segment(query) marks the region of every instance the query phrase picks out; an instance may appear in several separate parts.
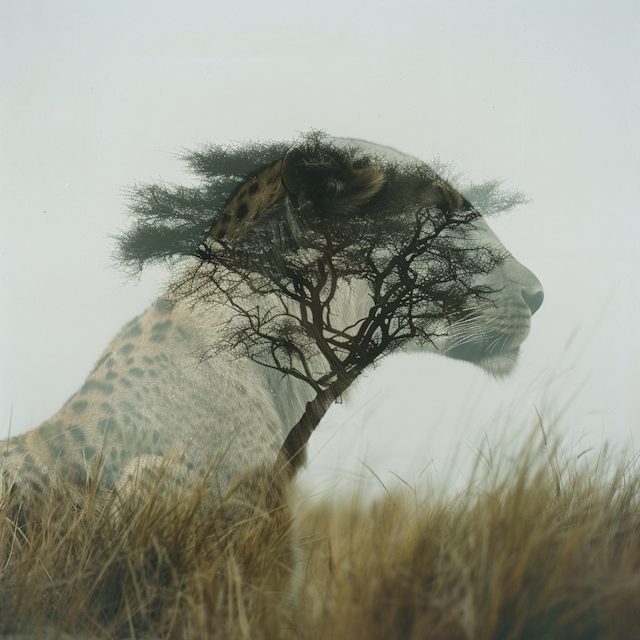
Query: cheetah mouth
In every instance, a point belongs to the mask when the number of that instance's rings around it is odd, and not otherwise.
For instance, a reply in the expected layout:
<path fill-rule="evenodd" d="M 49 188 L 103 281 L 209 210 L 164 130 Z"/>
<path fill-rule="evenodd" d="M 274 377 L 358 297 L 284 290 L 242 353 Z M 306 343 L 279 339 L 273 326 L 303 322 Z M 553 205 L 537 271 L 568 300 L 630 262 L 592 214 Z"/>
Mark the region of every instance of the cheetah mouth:
<path fill-rule="evenodd" d="M 531 313 L 514 312 L 497 314 L 486 314 L 480 309 L 465 316 L 450 325 L 445 345 L 444 353 L 447 357 L 472 363 L 494 376 L 500 378 L 508 376 L 515 369 L 520 353 L 520 346 L 529 335 Z"/>
<path fill-rule="evenodd" d="M 515 369 L 520 353 L 520 346 L 528 335 L 530 327 L 529 322 L 518 322 L 511 326 L 509 331 L 487 331 L 485 326 L 484 330 L 474 330 L 470 332 L 466 330 L 450 332 L 444 352 L 447 357 L 472 363 L 494 376 L 500 378 L 506 377 Z"/>
<path fill-rule="evenodd" d="M 472 363 L 496 378 L 504 378 L 511 374 L 515 368 L 520 354 L 520 348 L 519 344 L 515 346 L 496 348 L 491 348 L 491 342 L 485 341 L 481 341 L 476 343 L 468 343 L 460 345 L 455 345 L 446 350 L 447 357 Z"/>

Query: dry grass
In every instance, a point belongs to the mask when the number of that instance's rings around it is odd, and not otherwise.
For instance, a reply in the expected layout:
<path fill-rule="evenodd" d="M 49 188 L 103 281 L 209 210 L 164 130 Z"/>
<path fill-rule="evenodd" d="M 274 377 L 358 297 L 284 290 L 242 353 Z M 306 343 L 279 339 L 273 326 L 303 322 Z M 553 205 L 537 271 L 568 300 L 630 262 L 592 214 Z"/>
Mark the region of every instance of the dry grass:
<path fill-rule="evenodd" d="M 241 510 L 221 511 L 203 523 L 196 515 L 203 494 L 181 495 L 157 494 L 142 506 L 126 505 L 115 518 L 112 509 L 98 509 L 90 496 L 85 506 L 70 509 L 64 496 L 49 496 L 19 529 L 10 524 L 6 505 L 0 535 L 1 563 L 0 630 L 15 637 L 56 638 L 288 638 L 368 640 L 401 638 L 518 640 L 640 638 L 640 472 L 636 464 L 622 464 L 614 471 L 580 472 L 567 464 L 562 469 L 554 455 L 543 460 L 524 453 L 516 465 L 479 482 L 454 499 L 423 499 L 418 492 L 397 493 L 367 506 L 348 504 L 315 505 L 297 517 L 301 537 L 294 543 L 304 560 L 292 561 L 289 539 L 289 514 L 279 490 L 263 491 L 258 509 L 233 526 Z"/>

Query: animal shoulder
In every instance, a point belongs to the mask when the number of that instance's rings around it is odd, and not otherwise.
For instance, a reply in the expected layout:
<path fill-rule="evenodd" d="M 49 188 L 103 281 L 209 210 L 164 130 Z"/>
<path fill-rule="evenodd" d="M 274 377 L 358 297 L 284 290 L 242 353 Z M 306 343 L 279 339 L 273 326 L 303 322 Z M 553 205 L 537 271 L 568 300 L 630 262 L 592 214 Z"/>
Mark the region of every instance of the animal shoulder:
<path fill-rule="evenodd" d="M 232 480 L 248 468 L 267 463 L 276 455 L 282 439 L 282 424 L 265 377 L 254 363 L 219 354 L 215 359 L 202 358 L 204 351 L 217 343 L 216 312 L 193 311 L 183 304 L 172 305 L 160 298 L 148 310 L 125 325 L 98 360 L 83 385 L 58 412 L 38 428 L 8 440 L 2 447 L 3 494 L 16 485 L 21 493 L 33 496 L 50 487 L 76 488 L 79 501 L 88 482 L 97 481 L 104 496 L 127 480 L 141 460 L 154 466 L 161 460 L 186 482 L 197 482 L 210 473 L 215 460 L 214 488 L 221 497 Z"/>

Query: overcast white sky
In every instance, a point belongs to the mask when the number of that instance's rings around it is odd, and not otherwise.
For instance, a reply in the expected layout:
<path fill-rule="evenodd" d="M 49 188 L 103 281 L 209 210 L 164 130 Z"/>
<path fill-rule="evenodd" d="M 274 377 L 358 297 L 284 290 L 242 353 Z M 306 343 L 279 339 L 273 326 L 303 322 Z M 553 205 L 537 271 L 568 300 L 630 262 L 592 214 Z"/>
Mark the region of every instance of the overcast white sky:
<path fill-rule="evenodd" d="M 444 474 L 457 446 L 463 458 L 487 437 L 494 444 L 502 428 L 509 438 L 529 432 L 536 424 L 536 407 L 546 424 L 566 434 L 565 449 L 570 456 L 608 440 L 617 446 L 640 447 L 640 298 L 640 217 L 638 209 L 640 156 L 640 5 L 635 1 L 332 0 L 225 3 L 208 0 L 87 2 L 83 0 L 4 0 L 0 6 L 1 131 L 0 252 L 0 432 L 15 434 L 36 426 L 52 414 L 78 388 L 113 334 L 161 291 L 162 272 L 149 273 L 139 284 L 127 282 L 112 262 L 112 235 L 125 225 L 123 187 L 149 179 L 187 180 L 173 153 L 206 140 L 287 139 L 312 128 L 387 144 L 425 159 L 453 161 L 473 179 L 502 178 L 531 197 L 531 204 L 491 224 L 508 248 L 541 279 L 547 293 L 514 377 L 499 383 L 467 364 L 433 356 L 393 356 L 362 382 L 349 400 L 332 411 L 311 441 L 314 458 L 305 480 L 319 488 L 336 466 L 346 479 L 363 472 L 362 458 L 386 480 L 388 468 L 409 481 L 424 468 Z"/>

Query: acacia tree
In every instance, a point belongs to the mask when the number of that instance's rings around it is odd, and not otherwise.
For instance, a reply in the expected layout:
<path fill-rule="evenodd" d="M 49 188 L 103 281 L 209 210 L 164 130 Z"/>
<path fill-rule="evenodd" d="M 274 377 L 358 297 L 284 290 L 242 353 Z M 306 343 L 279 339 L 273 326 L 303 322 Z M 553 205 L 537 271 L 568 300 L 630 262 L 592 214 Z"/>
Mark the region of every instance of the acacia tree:
<path fill-rule="evenodd" d="M 282 145 L 254 145 L 225 148 L 209 146 L 185 155 L 191 169 L 203 180 L 199 186 L 186 188 L 162 184 L 136 186 L 131 193 L 131 209 L 138 219 L 131 230 L 120 238 L 120 259 L 139 268 L 150 261 L 188 254 L 197 259 L 170 287 L 175 298 L 189 299 L 192 304 L 222 304 L 229 310 L 220 343 L 212 346 L 203 358 L 225 349 L 309 384 L 315 394 L 298 423 L 292 428 L 282 447 L 279 463 L 294 471 L 302 463 L 304 446 L 333 401 L 340 397 L 366 367 L 409 342 L 433 343 L 447 325 L 468 315 L 472 309 L 490 301 L 492 290 L 476 278 L 493 270 L 505 256 L 480 241 L 476 227 L 481 213 L 426 164 L 395 164 L 354 149 L 337 148 L 315 133 L 284 150 Z M 283 157 L 281 196 L 232 236 L 211 234 L 233 196 L 236 186 L 265 164 Z M 524 200 L 519 193 L 500 191 L 498 182 L 488 182 L 474 188 L 491 210 L 509 209 Z M 369 297 L 363 314 L 346 323 L 339 306 L 344 305 L 345 290 L 359 288 Z"/>

